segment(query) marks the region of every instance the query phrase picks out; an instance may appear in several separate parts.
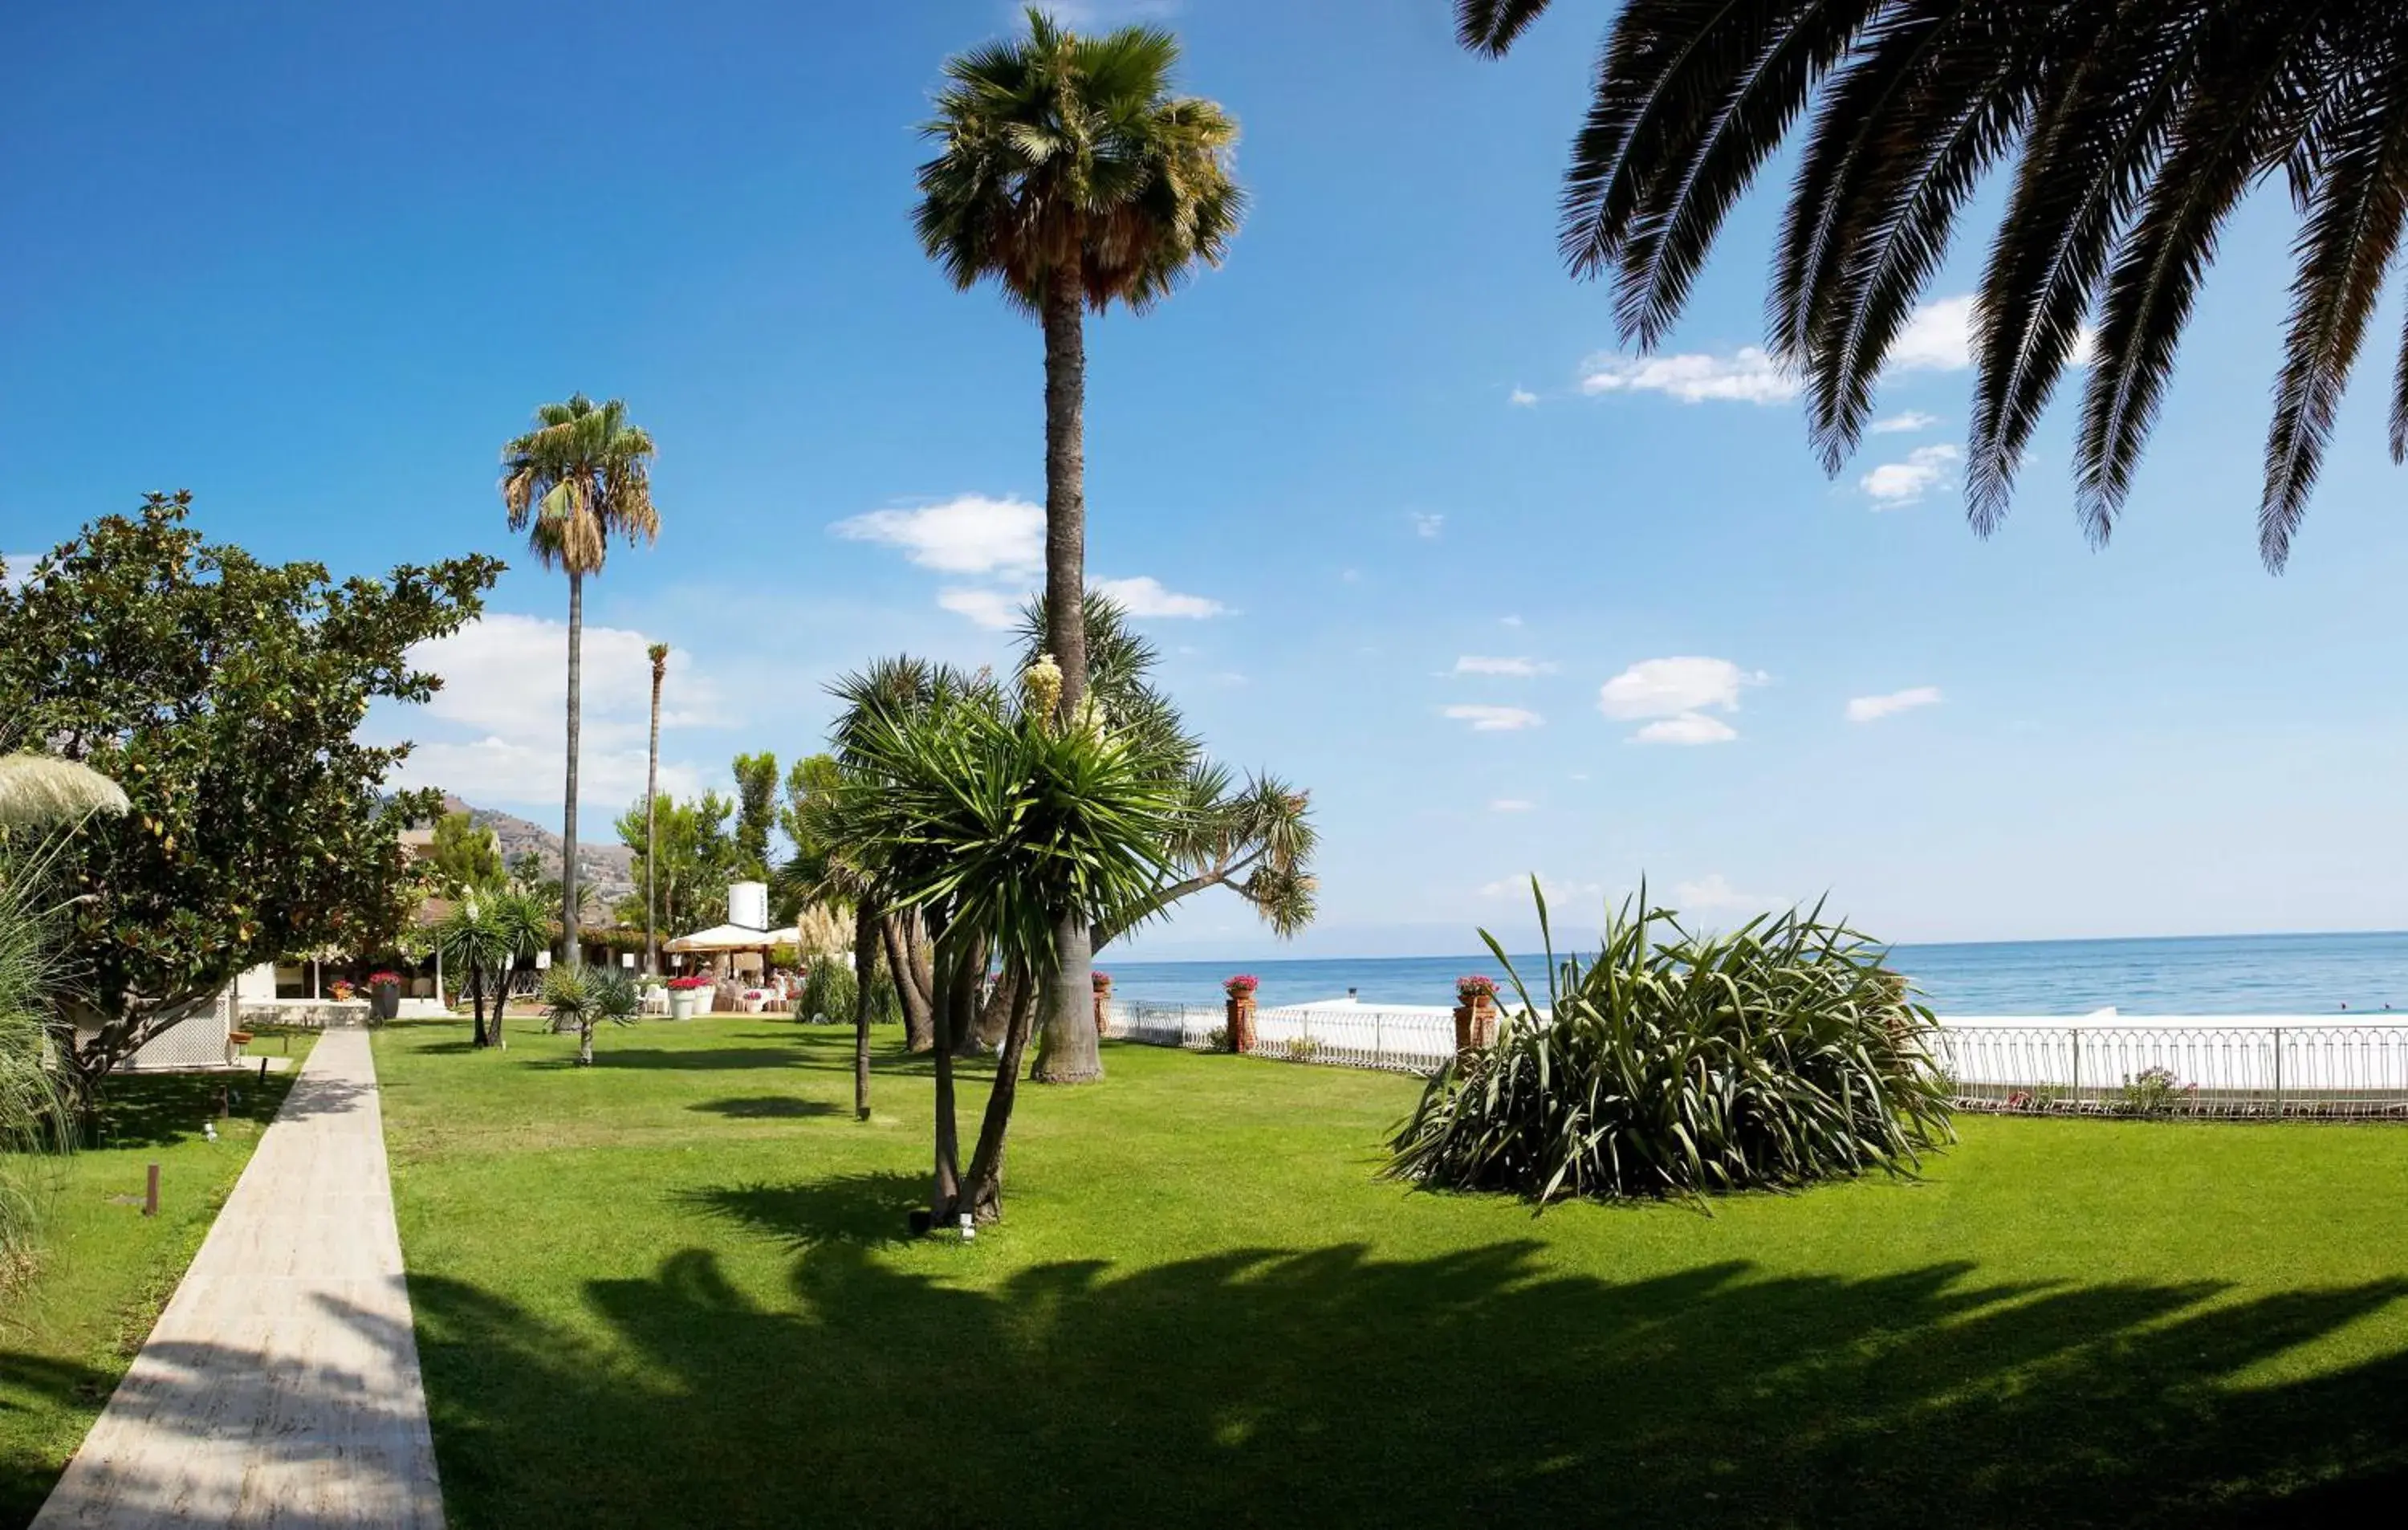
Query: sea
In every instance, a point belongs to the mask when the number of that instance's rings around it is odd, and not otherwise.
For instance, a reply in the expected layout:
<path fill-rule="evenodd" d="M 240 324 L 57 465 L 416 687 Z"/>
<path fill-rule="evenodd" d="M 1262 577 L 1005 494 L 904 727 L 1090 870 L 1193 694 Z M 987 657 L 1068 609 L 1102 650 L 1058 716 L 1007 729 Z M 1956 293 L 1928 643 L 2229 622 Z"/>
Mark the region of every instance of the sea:
<path fill-rule="evenodd" d="M 2111 1007 L 2130 1016 L 2307 1015 L 2408 1010 L 2408 932 L 2395 932 L 1899 945 L 1892 950 L 1890 965 L 1912 979 L 1940 1015 L 2080 1016 Z M 1377 959 L 1264 960 L 1240 963 L 1115 961 L 1108 951 L 1096 966 L 1111 974 L 1119 998 L 1167 1003 L 1216 1003 L 1225 978 L 1242 971 L 1260 979 L 1258 1000 L 1266 1007 L 1342 998 L 1351 992 L 1364 1004 L 1452 1005 L 1455 979 L 1475 972 L 1506 979 L 1496 958 L 1487 954 Z M 1543 993 L 1545 960 L 1534 954 L 1514 958 L 1513 966 L 1534 992 Z"/>

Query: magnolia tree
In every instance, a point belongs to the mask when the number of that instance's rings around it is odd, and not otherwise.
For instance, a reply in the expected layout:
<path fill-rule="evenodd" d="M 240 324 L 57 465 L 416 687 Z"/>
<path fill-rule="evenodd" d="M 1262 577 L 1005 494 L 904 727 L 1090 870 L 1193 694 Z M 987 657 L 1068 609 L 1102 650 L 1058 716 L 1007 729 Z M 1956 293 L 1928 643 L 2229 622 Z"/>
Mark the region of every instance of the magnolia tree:
<path fill-rule="evenodd" d="M 73 941 L 86 965 L 79 992 L 65 1002 L 77 1069 L 89 1080 L 204 1008 L 241 969 L 289 952 L 332 946 L 364 951 L 390 946 L 421 892 L 397 835 L 405 822 L 432 820 L 441 808 L 437 792 L 388 793 L 388 780 L 409 746 L 366 744 L 355 733 L 375 699 L 423 704 L 441 683 L 407 661 L 412 645 L 451 634 L 477 615 L 503 564 L 484 555 L 336 581 L 319 563 L 265 564 L 235 546 L 208 544 L 189 524 L 190 496 L 150 494 L 137 514 L 102 518 L 15 579 L 0 579 L 0 751 L 27 748 L 90 765 L 123 786 L 130 810 L 93 822 L 72 850 Z"/>

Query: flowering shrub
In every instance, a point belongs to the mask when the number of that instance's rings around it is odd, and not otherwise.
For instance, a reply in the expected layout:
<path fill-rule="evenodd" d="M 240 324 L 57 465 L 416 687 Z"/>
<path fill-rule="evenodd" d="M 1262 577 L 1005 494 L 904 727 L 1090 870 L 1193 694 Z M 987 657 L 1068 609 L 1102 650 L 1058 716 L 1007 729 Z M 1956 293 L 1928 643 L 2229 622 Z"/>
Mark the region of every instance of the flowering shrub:
<path fill-rule="evenodd" d="M 672 991 L 688 992 L 705 989 L 714 986 L 712 979 L 703 976 L 684 976 L 668 979 L 665 986 Z"/>
<path fill-rule="evenodd" d="M 351 999 L 354 987 L 347 980 L 337 979 L 331 984 L 330 990 L 336 1002 L 345 1002 Z"/>
<path fill-rule="evenodd" d="M 368 981 L 371 986 L 398 985 L 402 980 L 398 975 L 390 971 L 378 971 L 370 975 Z"/>
<path fill-rule="evenodd" d="M 1259 986 L 1259 979 L 1252 975 L 1241 974 L 1233 976 L 1226 979 L 1223 986 L 1227 996 L 1233 999 L 1244 998 L 1252 996 Z"/>
<path fill-rule="evenodd" d="M 1455 987 L 1458 1004 L 1470 1005 L 1484 999 L 1494 1001 L 1498 992 L 1497 980 L 1484 975 L 1468 975 L 1458 979 Z"/>
<path fill-rule="evenodd" d="M 1093 988 L 1099 991 L 1109 988 L 1113 980 L 1109 973 L 1097 970 L 1092 972 L 1091 978 Z"/>

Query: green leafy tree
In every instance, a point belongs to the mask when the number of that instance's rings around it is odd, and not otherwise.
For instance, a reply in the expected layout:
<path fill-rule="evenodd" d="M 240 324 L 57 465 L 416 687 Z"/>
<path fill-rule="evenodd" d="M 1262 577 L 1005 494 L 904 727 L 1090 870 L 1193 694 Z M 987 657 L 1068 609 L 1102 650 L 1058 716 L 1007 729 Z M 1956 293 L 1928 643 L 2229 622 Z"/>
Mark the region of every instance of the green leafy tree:
<path fill-rule="evenodd" d="M 737 879 L 739 858 L 728 825 L 734 805 L 721 794 L 708 793 L 694 801 L 681 802 L 663 794 L 651 805 L 634 804 L 616 822 L 617 834 L 633 853 L 635 880 L 655 887 L 662 925 L 673 937 L 724 922 L 727 885 Z M 656 848 L 647 852 L 646 840 L 656 840 Z"/>
<path fill-rule="evenodd" d="M 1245 196 L 1230 174 L 1238 125 L 1215 102 L 1172 93 L 1179 42 L 1163 29 L 1131 25 L 1096 36 L 1075 34 L 1032 7 L 1025 37 L 982 46 L 948 61 L 933 120 L 922 129 L 938 152 L 919 169 L 918 233 L 925 251 L 961 290 L 993 278 L 1010 304 L 1039 320 L 1045 348 L 1046 645 L 1064 676 L 1059 703 L 1064 720 L 1073 717 L 1088 688 L 1088 652 L 1083 623 L 1085 507 L 1083 493 L 1084 313 L 1119 304 L 1141 312 L 1170 293 L 1201 264 L 1218 265 L 1242 217 Z M 1086 927 L 1066 923 L 1058 935 L 1059 993 L 1048 1010 L 1039 1078 L 1065 1082 L 1102 1076 L 1087 997 L 1091 962 Z"/>
<path fill-rule="evenodd" d="M 775 754 L 766 751 L 756 754 L 739 754 L 733 760 L 732 770 L 737 785 L 737 815 L 735 837 L 740 877 L 767 882 L 770 876 L 770 837 L 778 821 L 780 777 Z"/>
<path fill-rule="evenodd" d="M 75 903 L 68 937 L 89 968 L 62 1011 L 85 1035 L 71 1055 L 88 1080 L 211 1003 L 233 976 L 265 959 L 327 947 L 367 952 L 389 948 L 421 894 L 399 838 L 402 824 L 437 816 L 439 793 L 389 793 L 387 781 L 409 746 L 364 744 L 354 731 L 375 699 L 423 704 L 441 682 L 408 662 L 412 646 L 453 632 L 477 614 L 502 564 L 480 555 L 337 582 L 315 562 L 270 565 L 190 528 L 190 495 L 150 495 L 137 515 L 105 517 L 38 562 L 23 583 L 0 584 L 0 751 L 38 740 L 50 753 L 90 765 L 123 786 L 131 809 L 87 824 L 70 857 Z"/>
<path fill-rule="evenodd" d="M 1044 664 L 1031 669 L 1017 695 L 980 682 L 943 686 L 927 705 L 868 708 L 848 718 L 836 809 L 868 826 L 867 840 L 880 848 L 877 876 L 890 907 L 922 911 L 933 936 L 939 992 L 950 992 L 994 962 L 1019 982 L 975 1150 L 966 1171 L 959 1163 L 952 1046 L 942 1037 L 935 1050 L 936 1109 L 931 1209 L 940 1223 L 967 1213 L 985 1222 L 1000 1216 L 1005 1144 L 1032 1023 L 1034 995 L 1054 974 L 1057 929 L 1066 918 L 1089 923 L 1103 910 L 1141 901 L 1164 874 L 1160 847 L 1176 839 L 1185 801 L 1141 740 L 1090 714 L 1066 724 L 1058 716 L 1059 672 Z"/>
<path fill-rule="evenodd" d="M 2279 573 L 2308 502 L 2338 406 L 2408 217 L 2408 85 L 2396 6 L 2173 0 L 2146 5 L 1942 5 L 1899 0 L 1803 6 L 1788 0 L 1630 0 L 1616 16 L 1564 185 L 1560 246 L 1575 275 L 1611 277 L 1623 337 L 1645 350 L 1669 335 L 1732 206 L 1805 118 L 1771 277 L 1769 349 L 1802 379 L 1813 440 L 1833 472 L 1852 453 L 1872 415 L 1877 378 L 1987 173 L 2011 170 L 1974 309 L 1974 396 L 1965 478 L 1971 522 L 1985 536 L 2001 521 L 2040 415 L 2067 371 L 2090 350 L 2073 452 L 2076 512 L 2095 546 L 2114 529 L 2218 239 L 2247 192 L 2280 171 L 2302 221 L 2257 514 L 2260 557 Z M 1459 36 L 1475 51 L 1503 54 L 1549 0 L 1457 0 Z M 2393 460 L 2408 459 L 2408 344 L 2404 344 L 2389 422 Z"/>
<path fill-rule="evenodd" d="M 545 567 L 565 569 L 569 584 L 562 922 L 570 928 L 579 924 L 578 816 L 581 682 L 582 583 L 602 571 L 610 541 L 654 540 L 660 527 L 648 479 L 655 448 L 648 433 L 629 422 L 619 399 L 597 405 L 581 393 L 538 409 L 538 427 L 506 444 L 501 489 L 511 532 L 526 534 L 530 549 Z M 566 940 L 565 959 L 572 966 L 582 961 L 579 940 Z"/>
<path fill-rule="evenodd" d="M 506 881 L 499 844 L 490 829 L 475 823 L 471 814 L 465 810 L 444 814 L 436 823 L 427 860 L 436 884 L 447 896 L 457 897 L 469 890 L 494 887 Z"/>

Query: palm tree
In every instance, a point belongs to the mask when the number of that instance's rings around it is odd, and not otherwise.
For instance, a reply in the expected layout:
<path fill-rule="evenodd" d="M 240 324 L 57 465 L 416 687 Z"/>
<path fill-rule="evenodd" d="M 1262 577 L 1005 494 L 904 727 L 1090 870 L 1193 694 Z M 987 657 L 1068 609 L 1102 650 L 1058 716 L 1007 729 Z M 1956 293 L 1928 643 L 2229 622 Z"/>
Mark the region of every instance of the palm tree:
<path fill-rule="evenodd" d="M 1087 658 L 1083 624 L 1083 312 L 1120 303 L 1140 312 L 1169 294 L 1201 263 L 1218 265 L 1241 219 L 1245 197 L 1230 173 L 1238 125 L 1215 102 L 1170 93 L 1178 41 L 1163 29 L 1130 25 L 1096 37 L 1071 33 L 1032 7 L 1025 38 L 988 44 L 949 60 L 934 119 L 922 129 L 939 150 L 920 170 L 916 229 L 926 251 L 962 290 L 993 277 L 1010 302 L 1039 319 L 1044 335 L 1046 388 L 1046 603 L 1049 649 L 1062 671 L 1061 716 L 1070 718 L 1087 691 Z M 1085 930 L 1063 926 L 1038 1077 L 1061 1082 L 1101 1077 L 1088 1004 L 1090 959 Z"/>
<path fill-rule="evenodd" d="M 2258 516 L 2260 557 L 2279 573 L 2316 477 L 2334 414 L 2408 216 L 2408 51 L 2398 6 L 2341 0 L 2157 0 L 2086 5 L 1937 4 L 1937 0 L 1629 0 L 1613 23 L 1562 195 L 1561 247 L 1576 275 L 1612 277 L 1622 335 L 1642 349 L 1657 345 L 1677 317 L 1727 211 L 1813 102 L 1770 278 L 1770 349 L 1804 379 L 1812 436 L 1834 469 L 1865 430 L 1880 369 L 1985 173 L 2013 159 L 2013 175 L 1976 301 L 1976 381 L 1966 485 L 1972 525 L 1986 534 L 2002 517 L 2035 423 L 2070 362 L 2092 349 L 2075 448 L 2076 510 L 2094 546 L 2107 541 L 2127 496 L 2218 236 L 2247 191 L 2282 170 L 2301 217 L 2284 360 L 2278 372 Z M 1549 0 L 1457 0 L 1458 36 L 1471 50 L 1501 55 Z M 2408 344 L 2403 344 L 2391 406 L 2390 452 L 2408 461 Z"/>
<path fill-rule="evenodd" d="M 657 863 L 657 778 L 659 752 L 661 699 L 669 649 L 666 644 L 655 643 L 647 648 L 652 668 L 650 737 L 645 816 L 646 822 L 646 877 L 645 898 L 646 940 L 646 973 L 657 974 L 657 905 L 654 869 Z"/>
<path fill-rule="evenodd" d="M 876 877 L 890 908 L 924 912 L 935 942 L 939 992 L 953 993 L 966 968 L 982 972 L 992 956 L 1016 992 L 977 1142 L 967 1171 L 959 1163 L 950 1037 L 940 1037 L 934 1053 L 936 1109 L 932 1214 L 940 1223 L 965 1213 L 985 1222 L 1000 1215 L 1005 1142 L 1033 1017 L 1033 994 L 1056 979 L 1057 931 L 1066 918 L 1090 922 L 1103 910 L 1137 904 L 1158 883 L 1166 869 L 1161 847 L 1177 839 L 1185 799 L 1140 738 L 1087 715 L 1066 723 L 1057 715 L 1059 675 L 1043 664 L 1026 671 L 1016 697 L 989 680 L 940 689 L 926 706 L 871 708 L 846 720 L 836 807 L 880 850 Z"/>
<path fill-rule="evenodd" d="M 655 449 L 648 433 L 628 422 L 623 401 L 596 404 L 580 393 L 564 403 L 543 405 L 537 412 L 538 427 L 506 445 L 501 487 L 511 532 L 527 534 L 530 548 L 543 566 L 565 568 L 569 583 L 566 717 L 566 758 L 564 809 L 562 900 L 566 964 L 573 966 L 581 961 L 577 890 L 579 848 L 577 827 L 580 717 L 582 581 L 601 571 L 612 538 L 655 540 L 659 524 L 648 478 Z"/>

